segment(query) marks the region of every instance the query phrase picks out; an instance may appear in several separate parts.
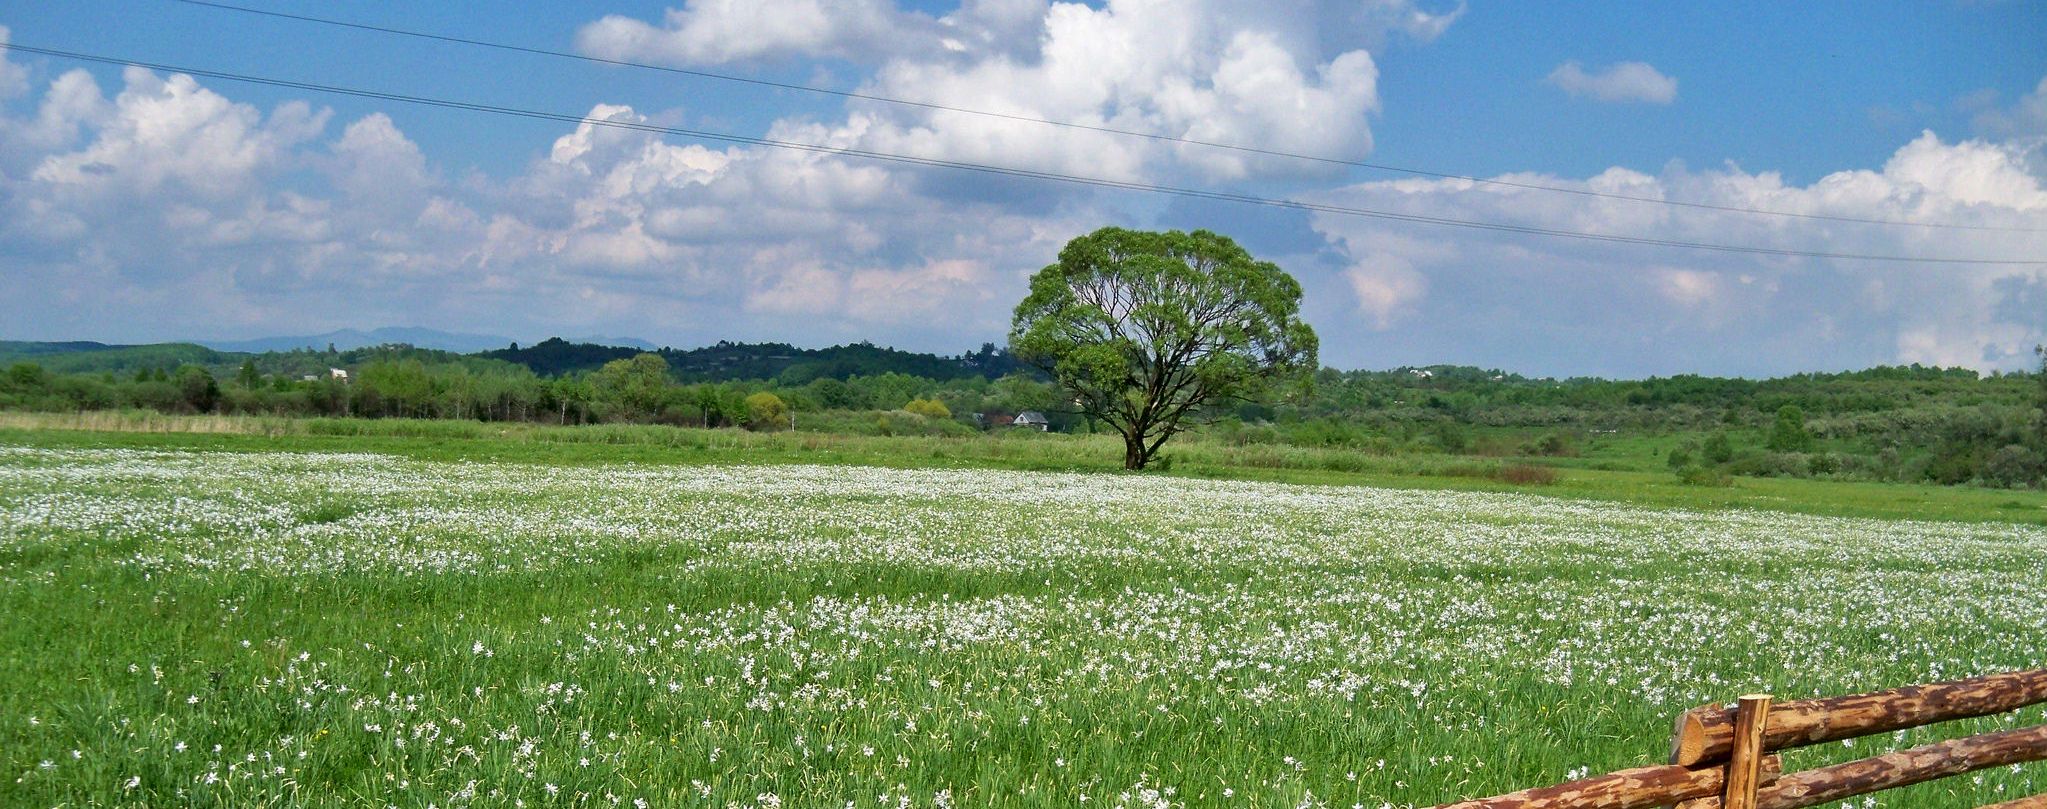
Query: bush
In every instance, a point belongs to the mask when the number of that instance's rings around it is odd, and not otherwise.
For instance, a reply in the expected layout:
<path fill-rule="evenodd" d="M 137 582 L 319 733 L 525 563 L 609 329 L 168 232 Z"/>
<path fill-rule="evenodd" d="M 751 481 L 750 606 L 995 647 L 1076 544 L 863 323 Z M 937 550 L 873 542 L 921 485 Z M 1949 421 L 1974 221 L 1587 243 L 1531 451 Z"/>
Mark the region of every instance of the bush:
<path fill-rule="evenodd" d="M 786 426 L 789 412 L 786 403 L 779 397 L 772 393 L 762 391 L 747 396 L 744 401 L 748 428 L 756 430 L 772 430 Z"/>
<path fill-rule="evenodd" d="M 1444 422 L 1440 424 L 1432 431 L 1432 435 L 1438 448 L 1445 452 L 1452 453 L 1462 453 L 1469 447 L 1469 436 L 1463 429 L 1453 423 Z"/>
<path fill-rule="evenodd" d="M 1734 454 L 1731 440 L 1726 432 L 1716 432 L 1706 440 L 1702 448 L 1702 454 L 1706 462 L 1710 464 L 1723 464 L 1732 460 Z"/>
<path fill-rule="evenodd" d="M 1513 485 L 1526 485 L 1545 486 L 1557 484 L 1561 477 L 1559 471 L 1551 467 L 1526 464 L 1514 464 L 1502 467 L 1496 475 L 1497 479 Z"/>
<path fill-rule="evenodd" d="M 875 424 L 878 434 L 886 436 L 942 436 L 971 434 L 975 432 L 972 428 L 950 419 L 935 419 L 905 410 L 878 413 Z M 1037 432 L 1033 430 L 1020 432 Z"/>
<path fill-rule="evenodd" d="M 1724 487 L 1733 486 L 1733 476 L 1723 471 L 1713 468 L 1702 466 L 1689 466 L 1677 471 L 1677 476 L 1680 483 L 1693 486 Z"/>
<path fill-rule="evenodd" d="M 1836 474 L 1842 471 L 1843 465 L 1840 456 L 1830 453 L 1816 453 L 1807 458 L 1807 474 L 1815 476 L 1827 476 Z"/>
<path fill-rule="evenodd" d="M 1796 405 L 1785 405 L 1778 410 L 1774 426 L 1766 444 L 1769 449 L 1780 452 L 1802 452 L 1811 449 L 1814 437 L 1806 430 L 1804 412 Z"/>
<path fill-rule="evenodd" d="M 1781 453 L 1756 450 L 1745 450 L 1724 465 L 1724 470 L 1735 475 L 1759 477 L 1802 477 L 1808 474 L 1808 463 L 1805 455 L 1796 453 Z"/>
<path fill-rule="evenodd" d="M 2047 473 L 2047 463 L 2043 463 L 2039 454 L 2022 445 L 2012 444 L 2001 448 L 1989 456 L 1983 463 L 1982 478 L 1991 485 L 2008 488 L 2023 487 L 2038 484 Z"/>
<path fill-rule="evenodd" d="M 952 414 L 945 404 L 935 399 L 916 398 L 904 406 L 903 410 L 931 419 L 950 419 Z"/>
<path fill-rule="evenodd" d="M 1671 450 L 1666 459 L 1670 469 L 1678 470 L 1695 464 L 1692 452 L 1683 446 Z"/>
<path fill-rule="evenodd" d="M 1549 433 L 1534 442 L 1527 447 L 1527 454 L 1553 457 L 1568 456 L 1575 456 L 1577 452 L 1571 437 L 1563 433 Z"/>
<path fill-rule="evenodd" d="M 1977 477 L 1978 470 L 1985 465 L 1985 452 L 1979 447 L 1958 443 L 1945 443 L 1936 447 L 1923 469 L 1923 479 L 1942 485 L 1955 485 L 1967 482 Z"/>

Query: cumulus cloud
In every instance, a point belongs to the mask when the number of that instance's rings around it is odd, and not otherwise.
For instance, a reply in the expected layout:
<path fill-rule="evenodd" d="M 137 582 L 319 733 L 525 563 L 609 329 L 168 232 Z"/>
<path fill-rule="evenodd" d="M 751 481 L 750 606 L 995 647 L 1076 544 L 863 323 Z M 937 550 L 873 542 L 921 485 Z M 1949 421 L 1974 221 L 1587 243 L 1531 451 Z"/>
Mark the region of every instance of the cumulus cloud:
<path fill-rule="evenodd" d="M 2047 340 L 2047 321 L 2021 314 L 2046 272 L 2035 266 L 1934 265 L 1684 252 L 1412 226 L 1319 213 L 1313 224 L 1340 257 L 1352 286 L 1351 316 L 1381 333 L 1365 345 L 1416 351 L 1402 361 L 1457 356 L 1486 363 L 1537 369 L 1567 357 L 1608 373 L 1678 372 L 1687 370 L 1790 371 L 1898 362 L 2013 369 L 2025 365 L 2032 345 Z M 1584 180 L 1529 174 L 1502 177 L 1517 182 L 1802 214 L 1979 226 L 1983 231 L 1817 221 L 1710 211 L 1451 180 L 1369 182 L 1315 197 L 1316 201 L 1439 217 L 1502 222 L 1584 232 L 1862 254 L 2005 258 L 2047 255 L 2047 183 L 2027 170 L 2031 146 L 1980 141 L 1946 142 L 1927 132 L 1899 148 L 1880 170 L 1842 171 L 1800 187 L 1770 172 L 1690 171 L 1675 165 L 1656 176 L 1615 168 Z"/>
<path fill-rule="evenodd" d="M 1634 61 L 1622 62 L 1589 71 L 1578 61 L 1572 60 L 1559 65 L 1545 80 L 1574 97 L 1589 98 L 1605 102 L 1637 102 L 1669 105 L 1676 99 L 1677 81 L 1646 63 Z"/>
<path fill-rule="evenodd" d="M 0 303 L 0 319 L 35 330 L 114 339 L 154 339 L 426 320 L 442 326 L 511 332 L 592 328 L 656 329 L 663 338 L 866 339 L 884 327 L 913 345 L 942 349 L 1001 332 L 1025 274 L 1100 215 L 1078 204 L 1071 218 L 921 195 L 902 171 L 819 154 L 760 148 L 713 149 L 594 122 L 646 122 L 630 106 L 599 104 L 516 175 L 450 184 L 392 118 L 377 112 L 332 128 L 330 112 L 293 101 L 266 110 L 231 100 L 187 76 L 130 69 L 111 99 L 82 71 L 52 81 L 34 112 L 0 120 L 16 170 L 0 175 L 0 272 L 19 293 Z M 777 125 L 777 137 L 844 144 L 858 140 L 856 128 L 792 121 Z M 153 332 L 122 334 L 141 323 Z"/>
<path fill-rule="evenodd" d="M 937 43 L 936 21 L 924 15 L 900 11 L 888 0 L 690 0 L 682 8 L 668 10 L 659 26 L 621 15 L 609 15 L 583 27 L 576 35 L 577 48 L 588 54 L 613 59 L 692 65 L 707 65 L 801 56 L 867 60 L 909 43 L 927 45 Z"/>
<path fill-rule="evenodd" d="M 937 19 L 876 2 L 848 4 L 808 17 L 800 29 L 758 27 L 748 36 L 713 34 L 726 25 L 748 27 L 747 16 L 783 3 L 727 5 L 701 0 L 669 13 L 661 26 L 612 16 L 584 28 L 578 43 L 589 54 L 687 64 L 739 61 L 775 54 L 872 60 L 877 64 L 862 93 L 960 108 L 1178 138 L 1346 158 L 1364 157 L 1373 146 L 1368 118 L 1379 110 L 1378 68 L 1367 47 L 1393 30 L 1421 40 L 1437 36 L 1462 13 L 1462 5 L 1432 13 L 1404 0 L 1355 4 L 1289 0 L 1257 9 L 1219 0 L 1173 5 L 1137 0 L 1112 0 L 1100 6 L 1020 0 L 981 0 Z M 855 148 L 1129 180 L 1155 178 L 1169 169 L 1192 168 L 1214 179 L 1304 176 L 1329 167 L 1069 128 L 952 111 L 869 103 L 856 105 L 827 135 Z"/>

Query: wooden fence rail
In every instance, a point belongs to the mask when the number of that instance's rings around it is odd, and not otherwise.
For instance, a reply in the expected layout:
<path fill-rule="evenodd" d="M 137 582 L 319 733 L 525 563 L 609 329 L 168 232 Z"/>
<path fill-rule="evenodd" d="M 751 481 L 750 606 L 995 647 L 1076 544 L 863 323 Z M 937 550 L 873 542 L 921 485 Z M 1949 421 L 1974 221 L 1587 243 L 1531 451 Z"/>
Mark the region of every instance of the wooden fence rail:
<path fill-rule="evenodd" d="M 2047 725 L 1978 735 L 1784 775 L 1776 751 L 1956 720 L 2004 713 L 2047 702 L 2047 668 L 1833 698 L 1777 702 L 1767 695 L 1746 695 L 1736 706 L 1710 705 L 1684 711 L 1677 719 L 1669 765 L 1636 768 L 1521 792 L 1442 805 L 1435 809 L 1651 809 L 1674 806 L 1684 809 L 1796 809 L 1989 768 L 2047 760 Z M 1999 803 L 1982 809 L 2047 809 L 2047 794 Z"/>

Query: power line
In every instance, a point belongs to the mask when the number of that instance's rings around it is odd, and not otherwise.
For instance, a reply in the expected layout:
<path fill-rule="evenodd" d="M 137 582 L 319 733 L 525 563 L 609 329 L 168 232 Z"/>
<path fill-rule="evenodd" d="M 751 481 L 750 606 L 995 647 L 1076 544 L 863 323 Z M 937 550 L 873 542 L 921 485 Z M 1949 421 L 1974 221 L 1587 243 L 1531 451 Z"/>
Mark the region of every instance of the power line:
<path fill-rule="evenodd" d="M 925 109 L 1080 130 L 1278 158 L 1469 182 L 1477 184 L 1722 212 L 1862 224 L 1926 228 L 2013 232 L 2043 232 L 2043 228 L 1915 221 L 1773 210 L 1632 195 L 1578 188 L 1488 178 L 1234 144 L 900 98 L 708 71 L 587 55 L 574 52 L 527 46 L 243 6 L 211 0 L 173 0 L 187 5 L 436 41 L 632 68 Z"/>
<path fill-rule="evenodd" d="M 1806 258 L 1959 265 L 2024 266 L 2047 264 L 2047 259 L 1984 259 L 1844 253 L 1710 243 L 1585 232 L 1492 222 L 1459 219 L 1154 184 L 898 154 L 625 121 L 311 83 L 148 62 L 11 43 L 0 43 L 2 49 L 103 64 L 136 67 L 251 84 L 573 124 L 599 126 L 703 140 L 751 145 L 936 168 L 942 168 L 1087 186 L 1309 211 L 1331 214 L 1491 231 L 1567 238 L 1610 243 L 1667 247 L 1731 253 Z"/>

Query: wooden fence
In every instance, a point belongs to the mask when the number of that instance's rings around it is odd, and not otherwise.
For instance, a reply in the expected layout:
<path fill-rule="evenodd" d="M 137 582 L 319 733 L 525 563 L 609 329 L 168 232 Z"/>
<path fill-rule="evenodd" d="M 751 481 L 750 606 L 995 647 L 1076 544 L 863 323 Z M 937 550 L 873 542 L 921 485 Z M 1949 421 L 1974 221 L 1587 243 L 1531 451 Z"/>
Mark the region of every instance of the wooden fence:
<path fill-rule="evenodd" d="M 1786 774 L 1775 751 L 2010 711 L 2047 702 L 2047 668 L 1850 696 L 1777 703 L 1768 695 L 1743 696 L 1736 706 L 1712 705 L 1687 710 L 1678 716 L 1669 764 L 1630 769 L 1561 784 L 1487 798 L 1441 805 L 1435 809 L 1647 809 L 1676 806 L 1680 809 L 1796 809 L 1994 767 L 2047 760 L 2047 724 L 1961 738 L 1855 761 Z M 1982 809 L 2047 809 L 2046 793 Z"/>

